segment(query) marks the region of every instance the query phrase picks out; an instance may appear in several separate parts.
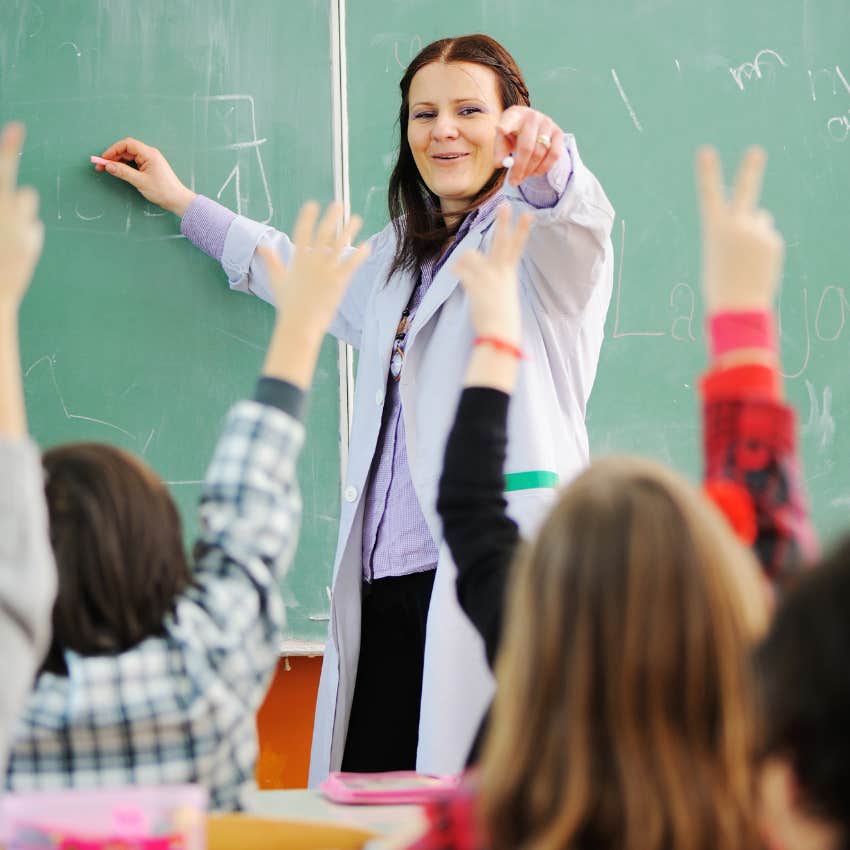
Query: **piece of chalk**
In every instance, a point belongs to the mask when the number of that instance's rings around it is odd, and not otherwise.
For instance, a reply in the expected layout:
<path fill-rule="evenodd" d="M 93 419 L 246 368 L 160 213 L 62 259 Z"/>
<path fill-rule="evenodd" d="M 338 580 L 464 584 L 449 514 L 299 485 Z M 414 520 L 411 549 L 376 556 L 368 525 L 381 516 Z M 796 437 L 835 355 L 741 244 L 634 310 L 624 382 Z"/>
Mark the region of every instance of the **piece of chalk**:
<path fill-rule="evenodd" d="M 92 163 L 106 166 L 112 163 L 112 161 L 95 155 L 91 155 L 90 160 Z"/>
<path fill-rule="evenodd" d="M 503 168 L 511 168 L 514 164 L 514 158 L 510 155 L 508 155 L 503 158 L 502 163 Z"/>

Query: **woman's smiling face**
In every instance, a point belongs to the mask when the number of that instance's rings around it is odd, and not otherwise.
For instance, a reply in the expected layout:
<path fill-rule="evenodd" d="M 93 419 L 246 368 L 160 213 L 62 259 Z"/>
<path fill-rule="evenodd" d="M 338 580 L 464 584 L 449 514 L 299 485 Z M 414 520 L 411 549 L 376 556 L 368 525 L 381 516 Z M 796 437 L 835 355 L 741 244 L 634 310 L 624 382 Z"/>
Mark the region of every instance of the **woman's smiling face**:
<path fill-rule="evenodd" d="M 409 110 L 407 137 L 416 166 L 424 183 L 440 200 L 443 215 L 463 209 L 495 173 L 494 144 L 497 123 L 503 111 L 500 99 L 496 74 L 487 67 L 469 62 L 434 62 L 421 68 L 412 79 L 409 92 Z"/>

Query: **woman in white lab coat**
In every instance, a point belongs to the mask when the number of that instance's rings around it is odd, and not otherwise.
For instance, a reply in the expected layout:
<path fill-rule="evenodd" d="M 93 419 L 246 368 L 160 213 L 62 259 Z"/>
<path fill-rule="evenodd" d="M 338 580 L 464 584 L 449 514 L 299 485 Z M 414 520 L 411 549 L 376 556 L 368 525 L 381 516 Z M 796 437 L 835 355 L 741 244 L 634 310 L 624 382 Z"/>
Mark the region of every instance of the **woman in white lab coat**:
<path fill-rule="evenodd" d="M 525 355 L 510 417 L 506 491 L 511 512 L 526 535 L 545 512 L 556 486 L 572 477 L 589 459 L 584 413 L 595 375 L 612 285 L 611 206 L 596 178 L 582 163 L 574 141 L 547 116 L 530 108 L 527 90 L 511 54 L 488 36 L 475 35 L 433 42 L 412 61 L 401 82 L 400 151 L 390 182 L 391 223 L 371 240 L 371 256 L 358 271 L 330 331 L 360 350 L 348 466 L 343 479 L 343 497 L 328 637 L 317 704 L 310 774 L 311 786 L 331 771 L 412 768 L 443 774 L 461 769 L 492 690 L 480 639 L 459 608 L 454 591 L 454 566 L 444 544 L 435 505 L 444 447 L 460 391 L 463 368 L 473 344 L 502 345 L 497 338 L 475 339 L 453 264 L 464 251 L 486 247 L 499 203 L 534 212 L 534 224 L 520 268 Z M 181 229 L 192 241 L 220 261 L 232 287 L 272 300 L 267 273 L 255 250 L 260 243 L 273 244 L 286 263 L 294 249 L 287 235 L 232 213 L 183 187 L 158 150 L 127 138 L 105 150 L 106 170 L 136 186 L 147 199 L 182 216 Z M 510 153 L 514 163 L 507 173 L 501 162 Z"/>

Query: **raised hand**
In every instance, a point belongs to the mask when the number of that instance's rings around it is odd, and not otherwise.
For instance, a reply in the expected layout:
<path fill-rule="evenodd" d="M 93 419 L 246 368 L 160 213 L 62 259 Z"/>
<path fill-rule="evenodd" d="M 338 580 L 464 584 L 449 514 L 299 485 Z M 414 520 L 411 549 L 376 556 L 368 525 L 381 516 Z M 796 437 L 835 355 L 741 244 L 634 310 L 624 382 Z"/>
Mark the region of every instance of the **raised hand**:
<path fill-rule="evenodd" d="M 44 236 L 43 224 L 38 217 L 38 194 L 30 187 L 17 188 L 18 161 L 25 135 L 23 125 L 16 123 L 9 123 L 0 134 L 0 297 L 4 304 L 17 308 L 28 286 L 41 253 Z"/>
<path fill-rule="evenodd" d="M 342 227 L 343 206 L 338 202 L 331 204 L 319 222 L 319 204 L 309 202 L 301 208 L 293 233 L 295 251 L 290 267 L 286 269 L 279 257 L 270 247 L 262 245 L 257 248 L 268 269 L 278 311 L 277 323 L 264 366 L 264 374 L 288 380 L 303 388 L 309 384 L 322 339 L 337 309 L 352 275 L 369 254 L 370 247 L 367 242 L 354 249 L 348 247 L 360 228 L 362 222 L 359 216 L 354 216 Z"/>
<path fill-rule="evenodd" d="M 132 185 L 150 202 L 181 217 L 196 195 L 179 180 L 165 157 L 158 149 L 133 138 L 125 138 L 113 144 L 101 154 L 101 158 L 114 161 L 108 165 L 98 164 L 94 167 L 99 171 L 106 171 Z M 136 164 L 137 168 L 127 164 L 131 162 Z"/>
<path fill-rule="evenodd" d="M 26 434 L 26 421 L 18 347 L 18 315 L 20 303 L 28 287 L 43 247 L 44 229 L 38 217 L 38 195 L 32 188 L 17 188 L 18 162 L 25 134 L 22 124 L 10 123 L 0 132 L 0 438 L 18 439 Z"/>
<path fill-rule="evenodd" d="M 510 220 L 510 205 L 502 204 L 497 211 L 492 241 L 487 254 L 476 251 L 469 251 L 463 254 L 454 265 L 453 270 L 460 280 L 469 298 L 472 321 L 477 337 L 496 337 L 505 342 L 519 347 L 521 321 L 518 286 L 517 267 L 526 242 L 532 219 L 531 213 L 523 212 L 513 225 Z"/>
<path fill-rule="evenodd" d="M 704 147 L 698 152 L 696 168 L 702 223 L 703 259 L 703 289 L 707 312 L 769 310 L 772 306 L 782 274 L 785 241 L 774 226 L 772 216 L 758 206 L 766 159 L 766 153 L 759 147 L 750 148 L 745 154 L 729 198 L 724 190 L 721 165 L 717 151 L 710 147 Z"/>
<path fill-rule="evenodd" d="M 494 165 L 500 166 L 504 157 L 510 154 L 514 161 L 509 178 L 511 184 L 517 186 L 529 177 L 546 174 L 563 154 L 563 145 L 564 133 L 554 121 L 543 113 L 528 107 L 516 105 L 510 107 L 503 112 L 498 122 L 494 153 Z"/>

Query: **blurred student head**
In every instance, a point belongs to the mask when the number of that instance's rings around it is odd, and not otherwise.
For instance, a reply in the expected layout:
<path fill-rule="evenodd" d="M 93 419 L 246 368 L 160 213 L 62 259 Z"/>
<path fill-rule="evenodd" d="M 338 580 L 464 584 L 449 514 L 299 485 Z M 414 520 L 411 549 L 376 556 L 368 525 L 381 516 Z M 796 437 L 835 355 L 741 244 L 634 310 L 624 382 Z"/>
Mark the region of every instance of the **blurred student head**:
<path fill-rule="evenodd" d="M 522 554 L 512 575 L 505 638 L 497 669 L 498 689 L 482 762 L 481 814 L 495 850 L 517 847 L 636 850 L 741 850 L 755 846 L 752 762 L 754 701 L 748 651 L 765 628 L 767 601 L 754 557 L 738 541 L 713 505 L 677 475 L 653 463 L 631 458 L 611 458 L 596 462 L 565 491 L 535 540 Z"/>
<path fill-rule="evenodd" d="M 59 590 L 53 613 L 53 641 L 44 669 L 59 673 L 65 672 L 64 651 L 69 650 L 84 656 L 121 653 L 151 636 L 163 634 L 163 620 L 173 609 L 177 596 L 191 583 L 191 574 L 183 547 L 179 514 L 165 484 L 141 461 L 116 447 L 95 443 L 76 443 L 53 448 L 43 454 L 51 538 L 58 570 Z"/>
<path fill-rule="evenodd" d="M 846 538 L 810 572 L 806 573 L 780 606 L 766 638 L 756 653 L 756 669 L 760 695 L 762 735 L 759 783 L 762 823 L 769 845 L 784 850 L 836 850 L 846 847 L 850 829 L 850 669 L 850 538 Z"/>

